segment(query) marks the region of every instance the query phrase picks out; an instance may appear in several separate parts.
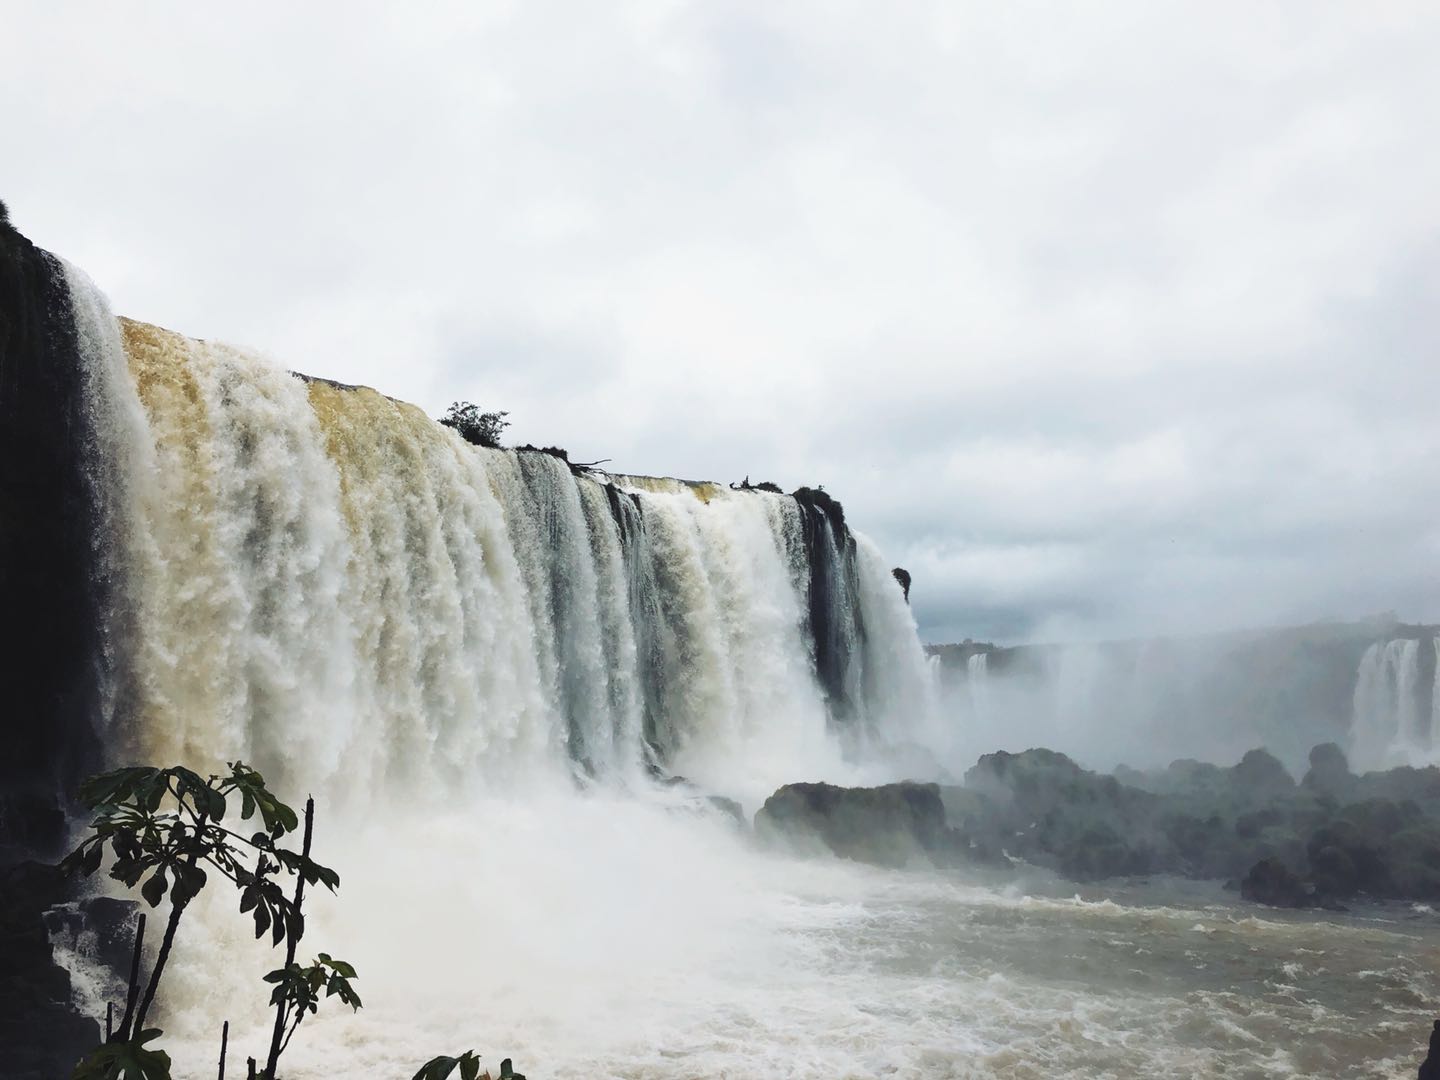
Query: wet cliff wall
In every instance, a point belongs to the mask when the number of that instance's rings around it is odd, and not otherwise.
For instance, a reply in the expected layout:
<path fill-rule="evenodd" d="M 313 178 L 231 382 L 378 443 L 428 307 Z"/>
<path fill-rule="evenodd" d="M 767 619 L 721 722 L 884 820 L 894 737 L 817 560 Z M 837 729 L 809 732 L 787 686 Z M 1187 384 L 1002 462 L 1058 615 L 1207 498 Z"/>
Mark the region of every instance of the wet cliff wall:
<path fill-rule="evenodd" d="M 93 721 L 98 709 L 102 661 L 99 629 L 102 581 L 94 549 L 95 490 L 85 468 L 84 449 L 91 432 L 66 275 L 60 262 L 17 233 L 0 210 L 0 712 L 4 717 L 5 752 L 0 753 L 0 860 L 18 847 L 52 853 L 63 841 L 64 820 L 57 797 L 100 760 Z"/>

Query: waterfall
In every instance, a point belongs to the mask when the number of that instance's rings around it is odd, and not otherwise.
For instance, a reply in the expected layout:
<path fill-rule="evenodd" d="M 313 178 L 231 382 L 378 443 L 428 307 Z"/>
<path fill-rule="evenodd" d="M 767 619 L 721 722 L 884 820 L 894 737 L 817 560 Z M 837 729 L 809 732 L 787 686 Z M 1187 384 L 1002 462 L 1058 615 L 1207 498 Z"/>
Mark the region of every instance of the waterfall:
<path fill-rule="evenodd" d="M 1436 740 L 1436 709 L 1440 700 L 1432 691 L 1430 710 L 1424 708 L 1419 640 L 1398 639 L 1372 644 L 1363 655 L 1356 678 L 1351 736 L 1351 764 L 1358 770 L 1382 769 L 1398 765 L 1423 765 L 1436 760 L 1440 744 Z M 1432 642 L 1432 649 L 1440 647 L 1440 643 Z"/>
<path fill-rule="evenodd" d="M 981 721 L 990 714 L 989 699 L 990 693 L 988 663 L 988 654 L 984 652 L 977 652 L 968 657 L 966 664 L 966 688 L 972 716 Z"/>
<path fill-rule="evenodd" d="M 1440 748 L 1440 636 L 1431 640 L 1434 671 L 1431 687 L 1431 711 L 1429 727 L 1429 743 L 1432 748 Z"/>
<path fill-rule="evenodd" d="M 504 787 L 540 771 L 626 787 L 655 772 L 672 772 L 751 799 L 784 781 L 826 775 L 890 745 L 921 743 L 935 735 L 934 681 L 902 593 L 874 545 L 848 527 L 839 504 L 818 489 L 790 495 L 580 469 L 549 453 L 476 448 L 410 406 L 369 389 L 293 375 L 254 354 L 114 317 L 88 278 L 68 271 L 91 424 L 92 499 L 97 506 L 100 572 L 110 585 L 104 649 L 107 687 L 103 739 L 113 760 L 176 761 L 207 769 L 241 756 L 289 790 L 302 784 L 341 802 L 414 787 L 439 795 L 475 783 Z"/>

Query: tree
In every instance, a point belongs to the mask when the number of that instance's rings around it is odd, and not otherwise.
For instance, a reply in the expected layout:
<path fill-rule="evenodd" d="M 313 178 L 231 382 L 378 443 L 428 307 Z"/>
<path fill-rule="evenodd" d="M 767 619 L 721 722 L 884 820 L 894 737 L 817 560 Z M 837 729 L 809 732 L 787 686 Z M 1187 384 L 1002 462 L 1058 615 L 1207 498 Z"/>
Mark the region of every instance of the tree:
<path fill-rule="evenodd" d="M 228 880 L 239 890 L 239 911 L 252 915 L 257 939 L 270 934 L 272 947 L 286 944 L 286 964 L 265 976 L 277 1014 L 261 1080 L 275 1080 L 278 1059 L 305 1016 L 317 1012 L 321 990 L 357 1010 L 362 1004 L 350 981 L 358 977 L 353 967 L 324 953 L 306 967 L 295 962 L 296 949 L 305 929 L 302 908 L 306 883 L 338 890 L 340 875 L 310 858 L 314 813 L 313 799 L 307 801 L 301 852 L 280 846 L 277 841 L 300 826 L 296 812 L 273 796 L 259 773 L 238 761 L 229 764 L 229 775 L 204 777 L 186 768 L 127 767 L 93 777 L 80 786 L 80 800 L 95 813 L 91 834 L 61 864 L 66 870 L 90 876 L 99 871 L 107 844 L 114 858 L 108 875 L 140 893 L 153 909 L 169 894 L 170 909 L 158 954 L 140 995 L 138 978 L 143 920 L 138 931 L 130 988 L 121 1025 L 75 1069 L 74 1080 L 169 1080 L 169 1056 L 143 1046 L 163 1033 L 144 1024 L 168 961 L 184 911 L 215 873 Z M 240 821 L 257 816 L 262 829 L 247 837 L 222 825 L 232 796 L 240 796 Z M 294 896 L 287 897 L 281 881 L 294 877 Z"/>
<path fill-rule="evenodd" d="M 305 931 L 303 904 L 306 884 L 338 890 L 340 875 L 310 858 L 314 821 L 314 800 L 306 800 L 302 848 L 298 853 L 277 843 L 300 827 L 300 817 L 267 789 L 260 773 L 237 761 L 228 765 L 229 775 L 205 778 L 186 768 L 126 767 L 93 777 L 80 786 L 79 800 L 95 813 L 91 833 L 60 865 L 69 872 L 91 876 L 101 868 L 107 844 L 114 858 L 108 875 L 140 893 L 153 909 L 169 894 L 170 908 L 160 949 L 141 994 L 140 970 L 146 915 L 139 916 L 127 1001 L 120 1026 L 112 1032 L 107 1014 L 106 1041 L 81 1059 L 71 1080 L 171 1080 L 171 1061 L 164 1051 L 146 1047 L 164 1032 L 143 1026 L 175 942 L 178 926 L 188 905 L 217 873 L 239 890 L 239 910 L 252 916 L 257 939 L 269 934 L 272 946 L 286 945 L 285 964 L 264 976 L 276 1015 L 264 1067 L 248 1059 L 250 1080 L 276 1080 L 278 1060 L 305 1017 L 317 1013 L 322 994 L 357 1010 L 363 1005 L 351 982 L 359 977 L 351 965 L 322 951 L 308 966 L 296 962 L 297 946 Z M 459 1069 L 461 1080 L 489 1079 L 472 1050 L 458 1057 L 436 1056 L 416 1074 L 424 1080 L 443 1080 Z M 248 837 L 223 825 L 233 796 L 240 796 L 240 821 L 258 816 L 261 829 Z M 501 1064 L 501 1079 L 525 1080 L 506 1058 Z M 219 1075 L 224 1078 L 229 1022 L 222 1033 Z M 287 896 L 281 882 L 293 877 L 294 895 Z"/>
<path fill-rule="evenodd" d="M 505 418 L 509 412 L 481 412 L 479 407 L 469 402 L 454 402 L 450 407 L 445 416 L 440 419 L 439 423 L 453 428 L 470 443 L 493 448 L 499 448 L 501 435 L 509 423 Z"/>

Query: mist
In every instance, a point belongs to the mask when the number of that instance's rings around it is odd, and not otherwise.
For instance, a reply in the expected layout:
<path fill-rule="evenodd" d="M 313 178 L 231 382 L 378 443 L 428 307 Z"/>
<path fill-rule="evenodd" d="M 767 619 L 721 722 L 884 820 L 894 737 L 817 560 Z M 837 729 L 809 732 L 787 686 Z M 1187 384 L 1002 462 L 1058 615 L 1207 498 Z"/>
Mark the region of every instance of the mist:
<path fill-rule="evenodd" d="M 1249 750 L 1263 748 L 1277 756 L 1297 779 L 1307 770 L 1309 750 L 1320 743 L 1338 743 L 1359 770 L 1430 764 L 1436 760 L 1433 628 L 1401 625 L 1391 617 L 1356 623 L 1322 623 L 1298 627 L 1116 642 L 1084 642 L 1011 648 L 971 644 L 932 649 L 951 741 L 947 766 L 962 771 L 984 752 L 1045 747 L 1065 753 L 1087 768 L 1108 772 L 1121 765 L 1142 769 L 1162 768 L 1178 758 L 1231 766 Z"/>

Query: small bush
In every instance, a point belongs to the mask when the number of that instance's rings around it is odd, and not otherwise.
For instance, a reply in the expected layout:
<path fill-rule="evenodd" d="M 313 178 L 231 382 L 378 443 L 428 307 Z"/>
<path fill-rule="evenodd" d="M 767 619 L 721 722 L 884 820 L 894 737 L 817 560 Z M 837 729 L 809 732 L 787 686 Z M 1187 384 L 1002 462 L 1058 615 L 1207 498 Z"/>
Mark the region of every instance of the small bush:
<path fill-rule="evenodd" d="M 454 402 L 439 423 L 454 428 L 462 437 L 472 444 L 495 448 L 501 448 L 501 435 L 509 423 L 505 418 L 509 412 L 481 412 L 478 406 L 469 402 Z"/>

